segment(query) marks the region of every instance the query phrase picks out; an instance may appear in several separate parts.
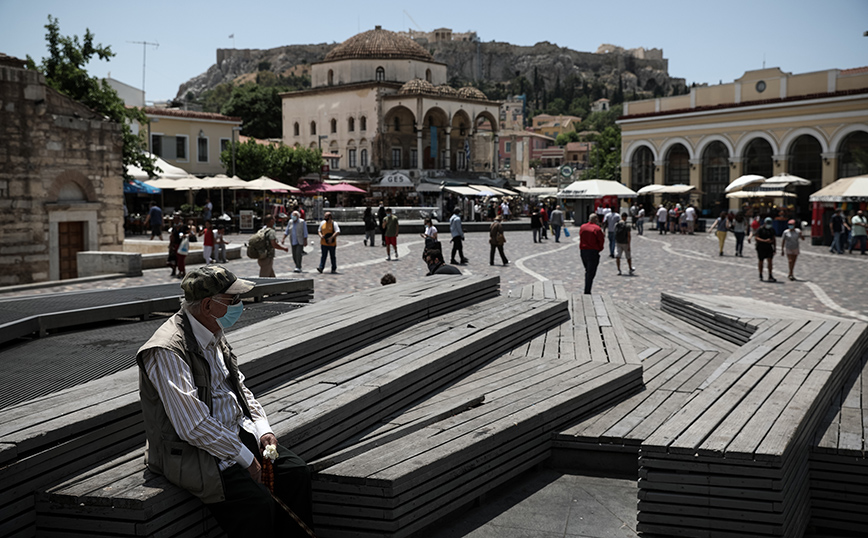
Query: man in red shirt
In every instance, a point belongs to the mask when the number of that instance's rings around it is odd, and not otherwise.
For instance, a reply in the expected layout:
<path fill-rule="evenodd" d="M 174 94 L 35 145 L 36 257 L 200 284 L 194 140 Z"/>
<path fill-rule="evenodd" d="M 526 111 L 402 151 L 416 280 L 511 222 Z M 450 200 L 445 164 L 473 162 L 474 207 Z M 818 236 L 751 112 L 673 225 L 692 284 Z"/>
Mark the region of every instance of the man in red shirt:
<path fill-rule="evenodd" d="M 600 253 L 604 247 L 605 237 L 598 223 L 598 216 L 595 214 L 591 214 L 588 223 L 582 225 L 579 231 L 580 245 L 579 245 L 582 262 L 585 268 L 585 283 L 584 294 L 590 294 L 592 286 L 596 273 L 600 258 Z"/>

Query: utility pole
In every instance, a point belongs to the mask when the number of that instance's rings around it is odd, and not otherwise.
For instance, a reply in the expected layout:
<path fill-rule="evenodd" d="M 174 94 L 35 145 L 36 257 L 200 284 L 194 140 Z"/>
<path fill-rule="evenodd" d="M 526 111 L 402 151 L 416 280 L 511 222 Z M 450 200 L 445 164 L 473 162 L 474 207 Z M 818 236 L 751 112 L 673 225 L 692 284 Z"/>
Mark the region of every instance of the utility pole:
<path fill-rule="evenodd" d="M 128 41 L 128 43 L 139 44 L 143 44 L 143 80 L 142 84 L 143 100 L 143 106 L 146 105 L 145 98 L 145 84 L 146 62 L 146 49 L 148 45 L 155 46 L 155 48 L 159 48 L 159 43 L 153 43 L 145 41 Z"/>

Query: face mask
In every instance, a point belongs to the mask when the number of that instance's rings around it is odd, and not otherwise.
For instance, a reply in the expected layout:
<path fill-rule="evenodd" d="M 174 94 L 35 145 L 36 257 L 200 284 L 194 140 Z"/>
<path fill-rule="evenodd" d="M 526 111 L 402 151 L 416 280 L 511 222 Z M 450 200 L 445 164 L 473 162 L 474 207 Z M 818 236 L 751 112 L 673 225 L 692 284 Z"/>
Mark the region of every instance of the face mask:
<path fill-rule="evenodd" d="M 768 229 L 771 229 L 772 227 L 772 225 L 770 224 L 765 224 L 764 227 Z"/>
<path fill-rule="evenodd" d="M 226 329 L 235 324 L 242 314 L 243 308 L 243 303 L 240 302 L 236 305 L 227 306 L 227 310 L 225 315 L 216 319 L 223 329 Z"/>
<path fill-rule="evenodd" d="M 789 225 L 788 226 L 789 229 L 794 229 L 795 225 L 791 225 L 793 224 Z"/>
<path fill-rule="evenodd" d="M 292 215 L 291 219 L 294 223 L 295 222 L 298 220 L 298 217 L 295 215 Z"/>

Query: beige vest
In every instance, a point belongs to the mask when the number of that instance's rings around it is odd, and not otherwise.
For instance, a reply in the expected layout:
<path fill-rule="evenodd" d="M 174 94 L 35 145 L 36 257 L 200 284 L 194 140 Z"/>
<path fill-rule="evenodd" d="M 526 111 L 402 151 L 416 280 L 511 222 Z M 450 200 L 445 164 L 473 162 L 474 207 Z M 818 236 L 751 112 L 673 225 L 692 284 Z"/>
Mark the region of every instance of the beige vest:
<path fill-rule="evenodd" d="M 139 350 L 136 357 L 139 368 L 139 387 L 146 435 L 145 462 L 149 470 L 164 476 L 172 483 L 190 492 L 206 503 L 213 503 L 225 500 L 225 496 L 217 458 L 205 451 L 191 445 L 180 438 L 169 419 L 155 386 L 148 377 L 144 368 L 142 356 L 143 352 L 152 348 L 164 348 L 178 355 L 190 366 L 198 393 L 198 398 L 211 409 L 210 369 L 194 335 L 187 316 L 183 311 L 179 311 L 162 325 L 155 333 Z M 231 387 L 246 416 L 251 416 L 240 385 L 236 358 L 224 338 L 220 344 L 227 368 Z"/>

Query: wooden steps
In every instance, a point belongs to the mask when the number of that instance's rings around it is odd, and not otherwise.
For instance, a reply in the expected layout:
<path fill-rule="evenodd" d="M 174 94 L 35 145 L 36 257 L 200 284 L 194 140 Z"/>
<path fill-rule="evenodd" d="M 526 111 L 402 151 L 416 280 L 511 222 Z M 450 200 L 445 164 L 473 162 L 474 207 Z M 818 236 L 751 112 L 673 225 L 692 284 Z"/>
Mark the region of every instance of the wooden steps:
<path fill-rule="evenodd" d="M 567 304 L 563 301 L 521 301 L 498 297 L 421 323 L 295 378 L 258 398 L 265 407 L 276 435 L 288 446 L 306 458 L 311 458 L 346 440 L 355 433 L 367 428 L 427 393 L 435 391 L 519 343 L 567 318 Z M 158 477 L 142 479 L 143 461 L 139 450 L 125 456 L 124 469 L 138 471 L 131 474 L 111 464 L 96 474 L 85 474 L 52 489 L 38 506 L 38 528 L 52 528 L 52 536 L 82 536 L 97 532 L 107 525 L 128 536 L 186 532 L 183 526 L 193 521 L 193 528 L 211 528 L 210 515 L 195 508 L 198 502 L 179 502 L 188 497 Z M 128 514 L 115 508 L 135 505 L 136 511 Z"/>
<path fill-rule="evenodd" d="M 784 320 L 766 325 L 762 335 L 753 339 L 726 360 L 706 381 L 695 396 L 641 444 L 639 464 L 639 531 L 652 535 L 679 536 L 798 536 L 803 534 L 810 514 L 809 447 L 829 401 L 840 389 L 868 343 L 866 324 L 845 321 L 813 322 Z"/>
<path fill-rule="evenodd" d="M 484 397 L 484 402 L 447 419 L 417 428 L 407 435 L 380 444 L 375 441 L 387 428 L 365 440 L 367 451 L 314 464 L 324 468 L 314 476 L 314 509 L 318 535 L 325 537 L 356 536 L 410 536 L 453 511 L 548 458 L 551 444 L 550 432 L 641 387 L 640 368 L 635 365 L 543 358 L 533 360 L 508 353 L 439 396 L 469 403 Z"/>
<path fill-rule="evenodd" d="M 868 354 L 864 354 L 858 368 L 853 370 L 840 393 L 829 407 L 825 419 L 816 433 L 810 457 L 811 507 L 811 525 L 830 534 L 852 537 L 864 536 L 868 527 Z"/>
<path fill-rule="evenodd" d="M 0 531 L 31 533 L 35 519 L 33 494 L 101 462 L 143 445 L 144 438 L 138 391 L 138 370 L 132 368 L 113 375 L 0 411 Z M 416 283 L 410 282 L 327 300 L 234 332 L 231 341 L 250 389 L 259 394 L 298 375 L 408 327 L 414 323 L 498 295 L 498 279 L 469 276 L 431 277 Z"/>

